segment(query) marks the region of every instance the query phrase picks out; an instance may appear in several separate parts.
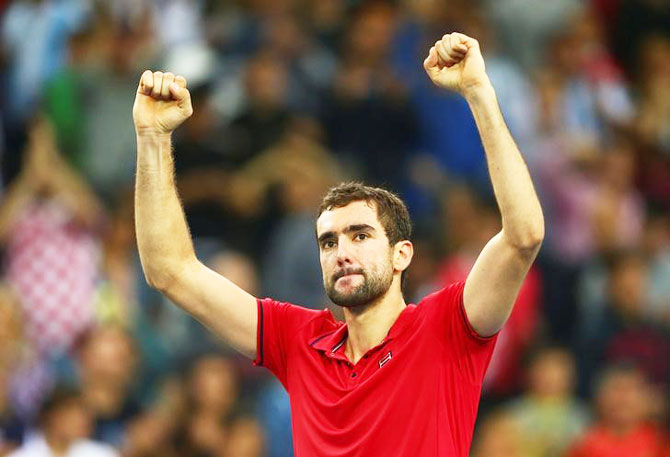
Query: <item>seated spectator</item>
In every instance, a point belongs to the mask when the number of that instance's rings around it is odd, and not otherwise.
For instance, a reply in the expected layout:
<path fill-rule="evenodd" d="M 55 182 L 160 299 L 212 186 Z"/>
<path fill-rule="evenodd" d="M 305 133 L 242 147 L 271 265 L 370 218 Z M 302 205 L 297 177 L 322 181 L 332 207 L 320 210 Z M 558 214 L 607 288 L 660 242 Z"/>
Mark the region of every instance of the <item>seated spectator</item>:
<path fill-rule="evenodd" d="M 94 438 L 118 448 L 124 440 L 128 421 L 139 413 L 139 406 L 131 394 L 135 373 L 137 353 L 134 341 L 129 334 L 119 327 L 107 326 L 92 331 L 82 343 L 79 352 L 79 366 L 82 397 L 92 417 Z"/>
<path fill-rule="evenodd" d="M 522 449 L 520 432 L 514 420 L 509 416 L 500 412 L 495 412 L 485 418 L 477 431 L 477 438 L 474 442 L 472 454 L 472 457 L 526 457 Z"/>
<path fill-rule="evenodd" d="M 231 424 L 229 430 L 229 434 L 225 448 L 225 452 L 219 457 L 266 457 L 263 431 L 257 420 L 253 417 L 249 416 L 242 416 L 234 420 Z"/>
<path fill-rule="evenodd" d="M 88 439 L 92 431 L 92 418 L 79 391 L 63 387 L 57 387 L 47 398 L 41 409 L 39 419 L 39 432 L 29 439 L 17 450 L 9 455 L 9 457 L 118 457 L 119 455 L 113 448 Z"/>
<path fill-rule="evenodd" d="M 596 321 L 585 327 L 580 338 L 579 353 L 581 383 L 580 388 L 585 392 L 589 387 L 594 371 L 604 363 L 631 362 L 637 363 L 654 384 L 667 385 L 670 375 L 670 368 L 666 362 L 669 342 L 662 328 L 655 322 L 648 320 L 645 314 L 645 305 L 647 298 L 649 275 L 648 265 L 640 253 L 632 251 L 614 253 L 611 258 L 607 283 L 607 295 L 603 311 Z"/>
<path fill-rule="evenodd" d="M 22 171 L 12 184 L 0 207 L 0 242 L 6 249 L 6 266 L 7 280 L 13 288 L 24 311 L 26 337 L 45 358 L 66 352 L 77 338 L 94 322 L 93 302 L 99 254 L 96 232 L 102 215 L 101 206 L 86 184 L 65 162 L 56 149 L 54 133 L 49 123 L 40 118 L 35 121 L 30 130 L 28 144 Z"/>
<path fill-rule="evenodd" d="M 516 423 L 521 435 L 520 441 L 524 448 L 526 457 L 560 457 L 569 446 L 582 432 L 587 425 L 588 415 L 586 408 L 574 397 L 575 373 L 575 365 L 573 355 L 564 348 L 550 346 L 538 350 L 531 360 L 528 372 L 528 384 L 526 392 L 518 399 L 513 401 L 508 407 L 507 411 L 511 419 Z"/>
<path fill-rule="evenodd" d="M 175 442 L 176 432 L 182 420 L 186 403 L 182 380 L 175 376 L 165 378 L 149 406 L 137 416 L 128 421 L 127 431 L 122 449 L 122 456 L 127 457 L 183 457 L 176 451 Z"/>
<path fill-rule="evenodd" d="M 654 34 L 645 38 L 636 54 L 639 63 L 636 67 L 638 74 L 638 92 L 640 96 L 638 114 L 633 126 L 633 132 L 638 146 L 636 155 L 638 170 L 637 185 L 651 204 L 666 211 L 670 210 L 670 163 L 667 159 L 670 148 L 670 96 L 668 81 L 670 77 L 670 38 L 666 35 Z"/>
<path fill-rule="evenodd" d="M 14 296 L 6 285 L 0 283 L 0 457 L 4 457 L 11 451 L 22 444 L 24 431 L 22 423 L 16 415 L 11 404 L 9 388 L 11 376 L 14 372 L 18 354 L 20 341 L 20 318 Z"/>
<path fill-rule="evenodd" d="M 599 416 L 598 420 L 572 448 L 568 453 L 567 457 L 645 457 L 658 455 L 661 450 L 661 436 L 649 421 L 650 403 L 649 387 L 642 371 L 630 366 L 611 366 L 602 373 L 596 391 L 596 406 Z"/>
<path fill-rule="evenodd" d="M 201 357 L 193 365 L 188 382 L 188 401 L 182 429 L 177 435 L 180 440 L 178 444 L 179 455 L 187 457 L 217 457 L 224 447 L 230 431 L 227 424 L 231 417 L 238 400 L 238 384 L 236 374 L 230 361 L 222 356 L 214 354 Z"/>
<path fill-rule="evenodd" d="M 418 126 L 416 117 L 405 89 L 396 76 L 390 61 L 391 44 L 396 26 L 396 9 L 388 2 L 364 2 L 354 12 L 342 39 L 341 56 L 334 78 L 331 92 L 324 97 L 321 118 L 325 128 L 329 148 L 360 177 L 370 184 L 382 184 L 394 191 L 402 190 L 405 166 L 410 152 L 416 148 Z"/>

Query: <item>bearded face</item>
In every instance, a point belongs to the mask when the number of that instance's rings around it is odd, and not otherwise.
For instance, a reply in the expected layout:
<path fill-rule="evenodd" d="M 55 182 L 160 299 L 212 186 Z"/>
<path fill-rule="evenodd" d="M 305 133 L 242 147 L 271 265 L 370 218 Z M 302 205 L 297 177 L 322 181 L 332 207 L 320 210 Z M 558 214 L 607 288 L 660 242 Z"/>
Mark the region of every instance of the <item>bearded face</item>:
<path fill-rule="evenodd" d="M 339 306 L 350 308 L 362 306 L 374 301 L 382 296 L 387 292 L 391 285 L 393 280 L 393 270 L 390 256 L 389 258 L 367 269 L 361 268 L 344 268 L 339 270 L 331 276 L 330 280 L 325 283 L 326 293 L 333 303 Z"/>
<path fill-rule="evenodd" d="M 386 294 L 392 284 L 394 277 L 393 255 L 394 251 L 383 228 L 378 220 L 374 206 L 364 201 L 357 201 L 340 208 L 336 208 L 322 213 L 317 222 L 317 232 L 324 285 L 329 298 L 337 305 L 349 308 L 360 307 L 372 302 Z"/>

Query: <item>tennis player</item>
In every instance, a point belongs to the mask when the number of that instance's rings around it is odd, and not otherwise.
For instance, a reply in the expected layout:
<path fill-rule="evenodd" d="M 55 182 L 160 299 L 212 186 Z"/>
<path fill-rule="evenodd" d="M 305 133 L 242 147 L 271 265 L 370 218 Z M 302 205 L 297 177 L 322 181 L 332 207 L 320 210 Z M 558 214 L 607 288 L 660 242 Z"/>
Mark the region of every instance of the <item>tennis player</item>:
<path fill-rule="evenodd" d="M 424 298 L 418 305 L 406 304 L 401 291 L 402 276 L 412 260 L 411 223 L 405 206 L 392 192 L 348 182 L 329 190 L 319 210 L 316 228 L 324 285 L 331 300 L 344 309 L 345 322 L 337 322 L 329 311 L 312 310 L 270 299 L 257 299 L 202 264 L 196 257 L 174 182 L 171 133 L 193 113 L 185 78 L 168 73 L 146 71 L 141 77 L 133 110 L 138 146 L 135 204 L 138 247 L 147 281 L 257 364 L 273 372 L 290 394 L 295 457 L 391 457 L 467 457 L 470 445 L 484 376 L 499 332 L 511 312 L 519 288 L 537 254 L 545 233 L 542 211 L 523 158 L 505 124 L 476 39 L 454 32 L 435 42 L 423 64 L 434 85 L 460 93 L 470 105 L 483 143 L 492 183 L 502 217 L 502 230 L 485 245 L 466 281 L 450 285 Z M 443 128 L 450 129 L 447 118 Z"/>

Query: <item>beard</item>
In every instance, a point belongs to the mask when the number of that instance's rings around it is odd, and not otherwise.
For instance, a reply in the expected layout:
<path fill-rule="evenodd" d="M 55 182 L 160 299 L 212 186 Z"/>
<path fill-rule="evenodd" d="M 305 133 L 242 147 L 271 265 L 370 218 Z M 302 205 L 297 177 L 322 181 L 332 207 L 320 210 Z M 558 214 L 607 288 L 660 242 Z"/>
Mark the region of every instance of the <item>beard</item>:
<path fill-rule="evenodd" d="M 376 271 L 369 273 L 362 269 L 347 269 L 341 270 L 332 276 L 332 280 L 325 286 L 327 295 L 333 303 L 341 307 L 352 308 L 367 305 L 385 294 L 389 289 L 393 280 L 393 270 L 389 268 L 382 271 Z M 337 291 L 335 285 L 338 279 L 349 274 L 359 274 L 363 275 L 363 282 L 348 292 Z"/>

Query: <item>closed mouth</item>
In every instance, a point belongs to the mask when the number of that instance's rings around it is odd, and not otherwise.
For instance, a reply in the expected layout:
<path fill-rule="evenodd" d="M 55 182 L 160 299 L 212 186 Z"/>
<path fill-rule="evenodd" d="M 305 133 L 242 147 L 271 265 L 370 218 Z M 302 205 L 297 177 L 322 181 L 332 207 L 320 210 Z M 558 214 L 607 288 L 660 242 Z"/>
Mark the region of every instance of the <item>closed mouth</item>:
<path fill-rule="evenodd" d="M 340 271 L 334 275 L 334 281 L 332 282 L 337 282 L 340 278 L 358 275 L 363 275 L 363 271 Z"/>

